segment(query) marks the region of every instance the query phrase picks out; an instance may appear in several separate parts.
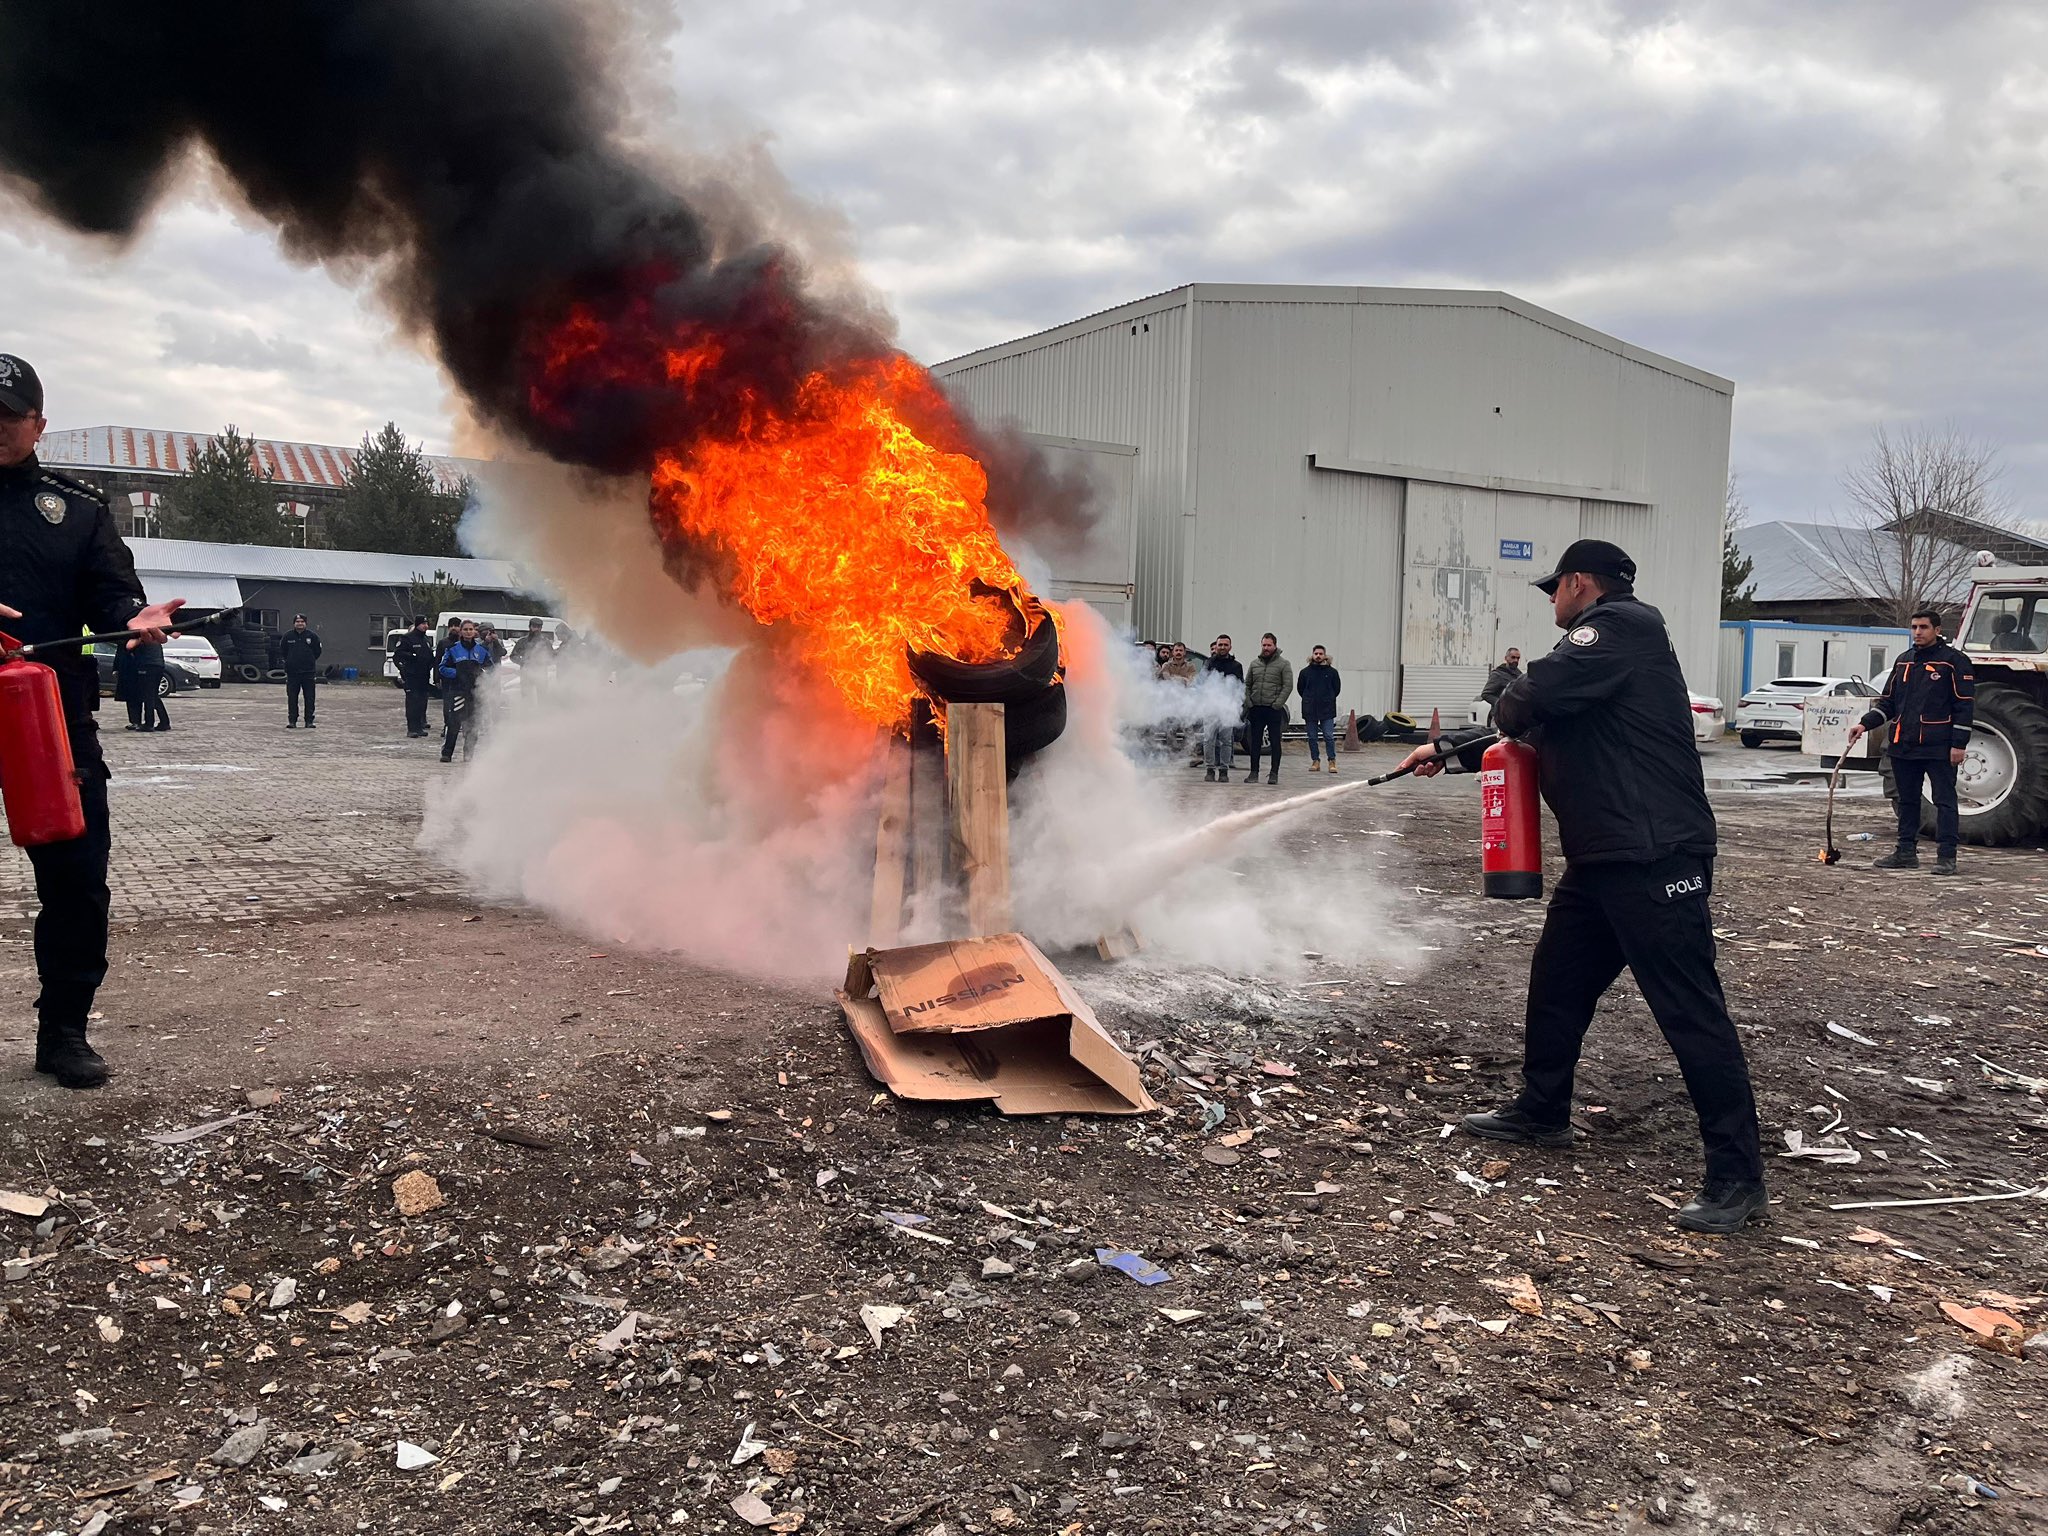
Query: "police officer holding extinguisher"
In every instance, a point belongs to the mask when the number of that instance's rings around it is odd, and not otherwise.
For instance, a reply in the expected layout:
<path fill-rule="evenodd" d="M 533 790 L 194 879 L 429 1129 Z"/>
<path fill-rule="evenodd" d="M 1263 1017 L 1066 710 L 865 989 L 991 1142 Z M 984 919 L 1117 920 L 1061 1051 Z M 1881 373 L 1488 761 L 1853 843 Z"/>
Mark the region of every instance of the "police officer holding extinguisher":
<path fill-rule="evenodd" d="M 1758 1123 L 1747 1065 L 1718 980 L 1709 910 L 1716 832 L 1693 735 L 1689 696 L 1661 614 L 1634 596 L 1635 562 L 1611 542 L 1580 539 L 1567 548 L 1555 571 L 1534 584 L 1550 597 L 1563 640 L 1501 694 L 1492 717 L 1499 732 L 1535 747 L 1542 795 L 1554 814 L 1565 860 L 1531 964 L 1521 1093 L 1498 1111 L 1465 1116 L 1462 1129 L 1482 1138 L 1547 1147 L 1570 1146 L 1572 1085 L 1583 1042 L 1599 1000 L 1627 966 L 1676 1058 L 1698 1117 L 1706 1164 L 1702 1189 L 1674 1217 L 1683 1229 L 1715 1233 L 1735 1232 L 1766 1207 Z M 1442 770 L 1431 744 L 1406 759 L 1422 777 Z M 1467 730 L 1442 738 L 1452 749 L 1487 733 Z M 1466 769 L 1478 768 L 1476 747 L 1462 755 Z"/>
<path fill-rule="evenodd" d="M 159 644 L 170 631 L 182 599 L 148 604 L 128 550 L 101 493 L 41 465 L 34 451 L 45 428 L 43 386 L 33 369 L 19 357 L 0 353 L 0 628 L 26 644 L 134 628 Z M 83 648 L 51 652 L 78 776 L 86 829 L 80 838 L 29 848 L 41 908 L 33 932 L 39 981 L 36 1069 L 72 1089 L 97 1088 L 109 1078 L 107 1065 L 87 1040 L 87 1015 L 107 969 L 110 833 L 105 764 L 96 738 L 97 664 Z"/>

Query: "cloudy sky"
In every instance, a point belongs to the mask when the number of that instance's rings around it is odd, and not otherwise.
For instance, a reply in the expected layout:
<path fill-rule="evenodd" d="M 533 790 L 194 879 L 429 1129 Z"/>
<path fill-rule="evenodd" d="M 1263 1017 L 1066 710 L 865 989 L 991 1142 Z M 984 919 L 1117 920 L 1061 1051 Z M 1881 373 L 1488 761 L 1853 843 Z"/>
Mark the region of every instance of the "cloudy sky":
<path fill-rule="evenodd" d="M 795 189 L 836 215 L 914 355 L 933 361 L 1191 280 L 1497 287 L 1738 381 L 1734 465 L 1760 518 L 1827 515 L 1837 473 L 1878 423 L 1950 422 L 2001 447 L 2020 511 L 2048 518 L 2048 10 L 2030 5 L 1854 0 L 1481 4 L 1463 0 L 758 0 L 747 7 L 677 0 L 666 60 L 664 133 L 699 148 L 765 145 Z M 104 252 L 9 211 L 0 221 L 0 349 L 23 352 L 45 371 L 53 426 L 123 423 L 210 431 L 229 419 L 260 435 L 350 443 L 389 417 L 443 451 L 453 430 L 445 386 L 360 293 L 282 260 L 266 231 L 191 194 L 164 208 L 127 251 Z"/>

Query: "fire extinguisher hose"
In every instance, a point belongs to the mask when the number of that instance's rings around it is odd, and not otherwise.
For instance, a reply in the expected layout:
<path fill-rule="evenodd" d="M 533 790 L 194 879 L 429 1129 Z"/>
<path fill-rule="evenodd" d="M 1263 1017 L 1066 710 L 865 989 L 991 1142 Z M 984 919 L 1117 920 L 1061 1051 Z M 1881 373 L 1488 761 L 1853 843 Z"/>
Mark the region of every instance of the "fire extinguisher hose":
<path fill-rule="evenodd" d="M 50 652 L 102 643 L 124 642 L 143 637 L 147 632 L 139 628 L 107 633 L 85 633 L 24 645 L 0 631 L 0 657 L 30 659 Z M 188 616 L 181 612 L 164 632 L 179 635 L 195 634 L 222 623 L 237 609 L 219 609 Z"/>

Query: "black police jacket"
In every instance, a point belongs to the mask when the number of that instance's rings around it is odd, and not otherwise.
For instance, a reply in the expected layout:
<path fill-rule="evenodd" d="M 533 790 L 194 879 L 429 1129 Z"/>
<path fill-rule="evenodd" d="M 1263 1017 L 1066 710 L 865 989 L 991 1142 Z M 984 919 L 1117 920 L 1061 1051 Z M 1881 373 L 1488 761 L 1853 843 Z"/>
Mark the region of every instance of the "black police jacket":
<path fill-rule="evenodd" d="M 318 659 L 321 653 L 321 643 L 317 635 L 309 629 L 303 632 L 295 630 L 285 632 L 280 638 L 280 652 L 282 669 L 288 676 L 309 677 L 316 672 Z"/>
<path fill-rule="evenodd" d="M 0 629 L 28 644 L 76 636 L 86 629 L 104 633 L 122 630 L 147 603 L 130 552 L 120 536 L 104 497 L 90 486 L 44 467 L 33 454 L 19 465 L 0 469 L 0 601 L 22 611 L 19 619 L 0 618 Z M 97 664 L 88 650 L 75 647 L 41 657 L 56 671 L 67 718 L 73 726 L 89 725 L 99 697 Z"/>
<path fill-rule="evenodd" d="M 1894 662 L 1882 692 L 1861 720 L 1868 732 L 1883 727 L 1887 753 L 1899 759 L 1946 761 L 1952 749 L 1967 748 L 1972 725 L 1974 704 L 1974 672 L 1968 657 L 1942 639 L 1924 648 L 1911 647 Z"/>
<path fill-rule="evenodd" d="M 423 688 L 428 687 L 435 660 L 432 636 L 416 631 L 409 631 L 392 648 L 392 658 L 403 681 L 410 687 Z"/>
<path fill-rule="evenodd" d="M 1529 664 L 1525 675 L 1509 686 L 1495 705 L 1493 721 L 1504 734 L 1528 741 L 1538 752 L 1540 790 L 1555 817 L 1566 862 L 1649 862 L 1678 852 L 1710 858 L 1716 846 L 1716 826 L 1705 792 L 1686 685 L 1660 612 L 1629 595 L 1607 595 L 1583 611 L 1553 651 Z"/>

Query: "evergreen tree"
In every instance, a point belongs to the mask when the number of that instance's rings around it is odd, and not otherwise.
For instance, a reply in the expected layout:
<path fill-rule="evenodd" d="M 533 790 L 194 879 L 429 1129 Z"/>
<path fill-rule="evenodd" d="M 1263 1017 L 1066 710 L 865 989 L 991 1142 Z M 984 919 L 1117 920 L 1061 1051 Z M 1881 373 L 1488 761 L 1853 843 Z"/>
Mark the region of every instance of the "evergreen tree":
<path fill-rule="evenodd" d="M 191 468 L 166 493 L 162 524 L 166 537 L 229 543 L 283 545 L 292 542 L 292 532 L 279 509 L 277 492 L 269 477 L 256 469 L 252 441 L 230 423 L 193 457 Z"/>
<path fill-rule="evenodd" d="M 454 493 L 440 491 L 424 454 L 407 440 L 395 423 L 388 423 L 378 434 L 365 436 L 355 456 L 340 503 L 327 516 L 328 541 L 335 548 L 433 556 L 457 555 L 456 527 L 469 499 L 470 487 L 466 480 Z"/>
<path fill-rule="evenodd" d="M 1723 619 L 1741 619 L 1749 617 L 1754 611 L 1753 560 L 1743 554 L 1736 539 L 1736 533 L 1747 524 L 1749 509 L 1740 492 L 1736 477 L 1731 474 L 1727 488 L 1725 509 L 1720 612 Z"/>

